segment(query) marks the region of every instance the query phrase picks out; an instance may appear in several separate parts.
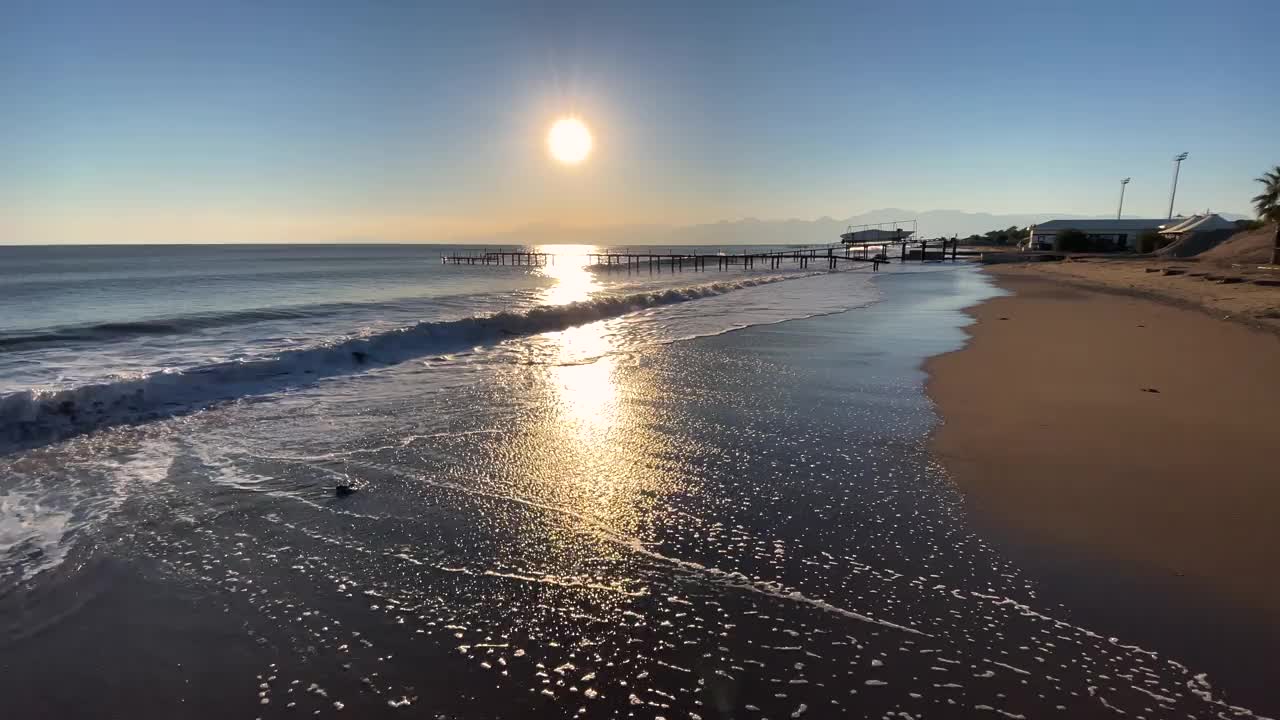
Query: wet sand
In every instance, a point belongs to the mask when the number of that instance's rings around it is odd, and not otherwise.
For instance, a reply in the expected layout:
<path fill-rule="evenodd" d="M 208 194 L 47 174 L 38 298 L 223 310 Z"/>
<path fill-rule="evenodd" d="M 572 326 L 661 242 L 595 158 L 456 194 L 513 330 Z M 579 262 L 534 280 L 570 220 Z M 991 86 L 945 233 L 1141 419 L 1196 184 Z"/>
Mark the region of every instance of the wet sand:
<path fill-rule="evenodd" d="M 1030 542 L 1098 557 L 1159 593 L 1183 591 L 1205 610 L 1249 613 L 1273 631 L 1280 623 L 1280 525 L 1274 520 L 1280 497 L 1276 460 L 1276 430 L 1280 422 L 1280 340 L 1271 334 L 1147 299 L 1092 291 L 1019 268 L 988 269 L 1001 286 L 1012 293 L 972 308 L 971 341 L 965 349 L 932 359 L 928 387 L 944 421 L 931 444 L 966 497 L 971 513 Z"/>
<path fill-rule="evenodd" d="M 964 308 L 992 295 L 990 284 L 973 267 L 930 267 L 875 278 L 884 299 L 860 310 L 791 321 L 563 365 L 488 364 L 493 381 L 443 386 L 439 368 L 407 365 L 155 423 L 116 428 L 0 459 L 0 477 L 80 494 L 79 508 L 104 509 L 96 522 L 74 528 L 58 563 L 30 577 L 0 580 L 0 694 L 9 717 L 185 717 L 592 718 L 1071 717 L 1219 717 L 1237 703 L 1276 716 L 1264 681 L 1239 682 L 1237 667 L 1265 675 L 1270 665 L 1225 646 L 1220 624 L 1188 623 L 1218 655 L 1191 658 L 1107 608 L 1085 616 L 977 528 L 926 442 L 938 419 L 924 391 L 923 359 L 960 347 Z M 332 497 L 338 479 L 362 489 L 348 498 Z M 523 343 L 568 340 L 552 333 Z"/>

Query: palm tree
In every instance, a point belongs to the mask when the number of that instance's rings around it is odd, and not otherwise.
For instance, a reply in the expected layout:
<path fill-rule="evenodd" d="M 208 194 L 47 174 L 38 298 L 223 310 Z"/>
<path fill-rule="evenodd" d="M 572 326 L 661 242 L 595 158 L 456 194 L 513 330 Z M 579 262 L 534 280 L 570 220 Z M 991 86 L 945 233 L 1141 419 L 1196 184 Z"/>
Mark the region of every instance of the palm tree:
<path fill-rule="evenodd" d="M 1264 191 L 1252 199 L 1260 220 L 1275 224 L 1275 232 L 1271 260 L 1271 265 L 1280 265 L 1280 164 L 1270 171 L 1257 178 L 1257 182 L 1263 183 Z"/>

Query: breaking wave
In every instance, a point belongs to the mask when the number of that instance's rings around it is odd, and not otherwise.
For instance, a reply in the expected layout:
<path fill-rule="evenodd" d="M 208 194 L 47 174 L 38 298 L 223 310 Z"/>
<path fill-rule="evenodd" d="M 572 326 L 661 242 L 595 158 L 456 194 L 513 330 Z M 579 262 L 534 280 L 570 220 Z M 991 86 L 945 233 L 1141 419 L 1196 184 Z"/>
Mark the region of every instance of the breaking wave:
<path fill-rule="evenodd" d="M 67 388 L 25 390 L 0 396 L 0 451 L 43 444 L 114 425 L 137 423 L 185 413 L 219 402 L 286 389 L 322 379 L 400 363 L 430 355 L 518 337 L 560 330 L 649 308 L 719 295 L 748 287 L 783 281 L 806 275 L 761 277 L 621 296 L 604 297 L 558 306 L 542 306 L 521 312 L 507 312 L 452 321 L 428 322 L 363 336 L 347 337 L 323 344 L 282 352 L 269 358 L 221 362 L 178 370 L 167 370 Z"/>

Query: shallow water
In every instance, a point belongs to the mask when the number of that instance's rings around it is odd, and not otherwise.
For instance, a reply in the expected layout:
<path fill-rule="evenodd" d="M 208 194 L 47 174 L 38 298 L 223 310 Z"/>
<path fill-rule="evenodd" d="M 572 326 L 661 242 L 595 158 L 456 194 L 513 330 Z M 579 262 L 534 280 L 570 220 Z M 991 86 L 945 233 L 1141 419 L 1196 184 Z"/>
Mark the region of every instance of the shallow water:
<path fill-rule="evenodd" d="M 924 445 L 936 417 L 922 391 L 921 360 L 962 342 L 960 308 L 995 291 L 971 269 L 902 273 L 900 267 L 870 285 L 865 272 L 795 278 L 646 308 L 546 332 L 478 343 L 459 357 L 425 357 L 344 373 L 141 424 L 119 425 L 0 457 L 7 551 L 0 587 L 5 696 L 28 715 L 73 716 L 96 704 L 133 715 L 289 717 L 295 713 L 472 717 L 1184 717 L 1251 716 L 1227 706 L 1197 669 L 1072 622 L 1038 595 L 1036 583 L 970 530 L 953 487 Z M 337 483 L 359 488 L 350 498 L 332 497 Z M 9 659 L 40 657 L 39 669 Z"/>
<path fill-rule="evenodd" d="M 850 272 L 833 295 L 801 282 L 770 294 L 739 292 L 819 274 L 794 265 L 773 271 L 673 272 L 661 262 L 645 271 L 599 270 L 587 266 L 589 246 L 543 246 L 558 259 L 542 266 L 447 266 L 440 263 L 442 253 L 479 253 L 482 249 L 441 246 L 175 247 L 162 248 L 0 248 L 0 290 L 5 293 L 5 313 L 0 316 L 0 449 L 30 447 L 102 428 L 189 412 L 223 401 L 270 394 L 331 378 L 423 359 L 462 365 L 478 354 L 517 353 L 520 361 L 560 363 L 767 322 L 841 310 L 871 301 L 875 294 L 864 273 Z M 602 319 L 617 320 L 591 342 L 513 344 L 504 340 L 572 329 Z M 734 293 L 733 302 L 703 302 L 691 313 L 672 306 Z M 165 265 L 175 269 L 171 277 L 160 272 Z"/>

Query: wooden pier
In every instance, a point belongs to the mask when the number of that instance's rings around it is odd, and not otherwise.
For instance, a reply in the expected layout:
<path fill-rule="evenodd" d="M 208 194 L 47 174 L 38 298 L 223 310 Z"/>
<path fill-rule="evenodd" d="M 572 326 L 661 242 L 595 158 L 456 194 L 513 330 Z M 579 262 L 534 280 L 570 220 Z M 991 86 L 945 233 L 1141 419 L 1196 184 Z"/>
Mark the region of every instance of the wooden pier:
<path fill-rule="evenodd" d="M 875 270 L 880 263 L 889 263 L 895 255 L 898 262 L 958 259 L 958 241 L 954 239 L 937 239 L 855 243 L 808 247 L 720 252 L 632 251 L 628 250 L 591 253 L 585 255 L 588 267 L 633 272 L 643 270 L 662 272 L 664 268 L 674 271 L 705 271 L 713 261 L 717 270 L 740 269 L 779 269 L 785 261 L 805 269 L 814 264 L 825 264 L 828 269 L 837 269 L 841 263 L 870 263 Z M 494 251 L 482 250 L 440 256 L 443 264 L 537 266 L 554 265 L 556 257 L 553 253 L 506 249 Z"/>
<path fill-rule="evenodd" d="M 540 266 L 554 264 L 555 255 L 551 253 L 509 250 L 497 251 L 486 251 L 475 253 L 454 254 L 441 256 L 442 263 L 458 265 L 517 265 Z"/>

